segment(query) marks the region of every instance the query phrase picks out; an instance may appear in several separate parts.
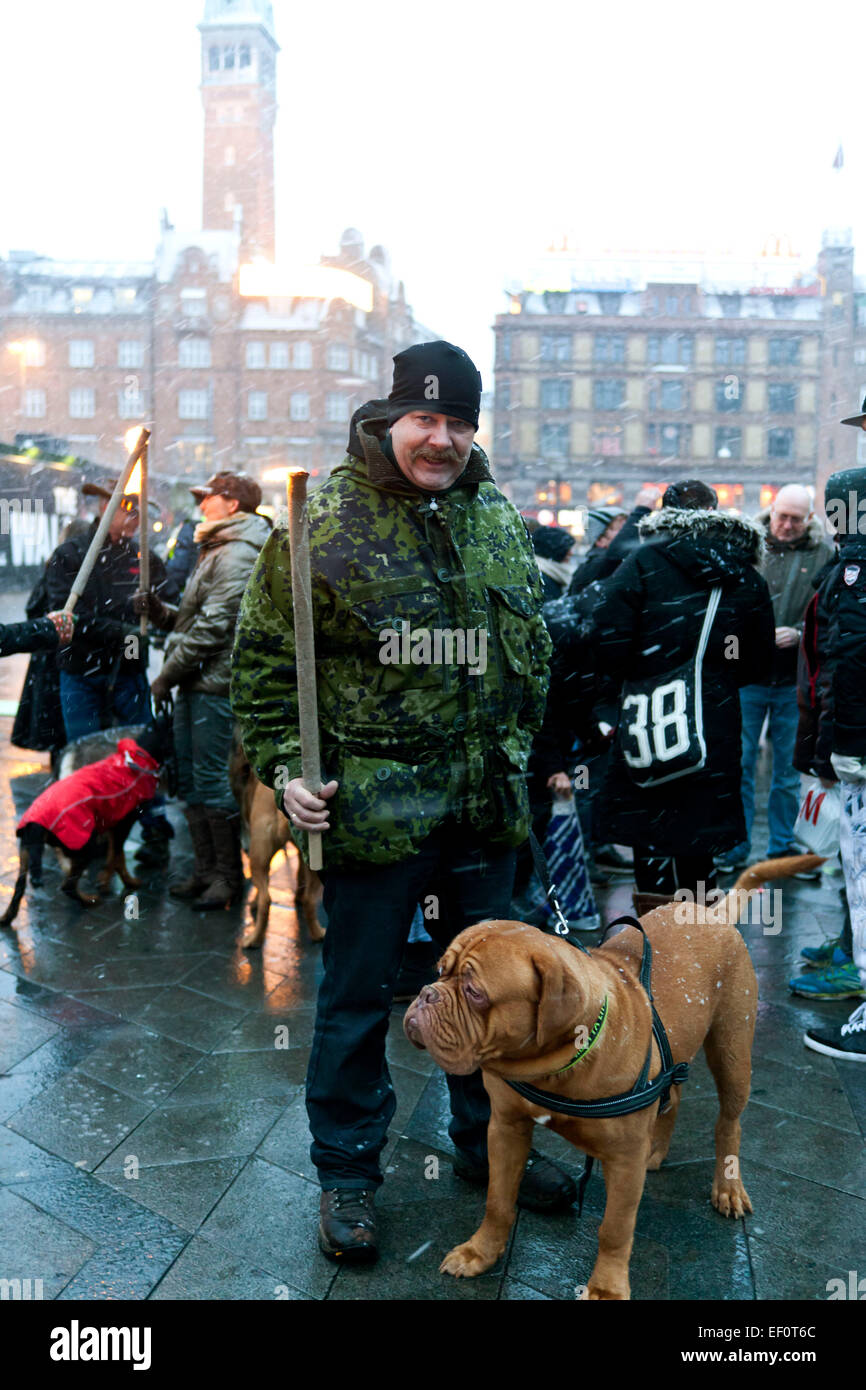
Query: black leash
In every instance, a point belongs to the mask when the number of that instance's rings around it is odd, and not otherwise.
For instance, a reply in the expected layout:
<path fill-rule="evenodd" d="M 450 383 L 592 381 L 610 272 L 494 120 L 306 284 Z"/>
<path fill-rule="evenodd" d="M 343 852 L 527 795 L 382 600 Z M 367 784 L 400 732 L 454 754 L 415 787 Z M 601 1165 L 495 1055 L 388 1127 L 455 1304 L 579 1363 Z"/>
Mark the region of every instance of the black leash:
<path fill-rule="evenodd" d="M 530 829 L 529 838 L 530 849 L 537 874 L 545 890 L 545 896 L 552 908 L 555 917 L 554 932 L 557 936 L 567 939 L 572 946 L 586 954 L 590 954 L 581 941 L 572 935 L 558 899 L 556 887 L 552 881 L 548 864 L 542 848 L 534 834 Z"/>

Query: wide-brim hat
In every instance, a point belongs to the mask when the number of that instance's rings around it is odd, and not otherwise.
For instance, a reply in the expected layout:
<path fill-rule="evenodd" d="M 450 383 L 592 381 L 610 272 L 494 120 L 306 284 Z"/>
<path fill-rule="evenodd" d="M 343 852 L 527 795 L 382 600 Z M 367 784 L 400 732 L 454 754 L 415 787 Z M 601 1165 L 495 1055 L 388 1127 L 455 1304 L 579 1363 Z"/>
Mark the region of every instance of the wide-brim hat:
<path fill-rule="evenodd" d="M 843 419 L 840 423 L 847 425 L 857 426 L 861 426 L 866 418 L 866 396 L 864 398 L 861 409 L 861 413 L 857 415 Z"/>
<path fill-rule="evenodd" d="M 118 479 L 109 479 L 103 484 L 88 481 L 82 485 L 80 491 L 83 496 L 90 496 L 99 497 L 105 500 L 111 500 Z M 159 514 L 160 510 L 159 504 L 152 498 L 148 498 L 148 511 Z M 140 494 L 136 493 L 125 493 L 124 496 L 134 497 L 140 508 Z"/>

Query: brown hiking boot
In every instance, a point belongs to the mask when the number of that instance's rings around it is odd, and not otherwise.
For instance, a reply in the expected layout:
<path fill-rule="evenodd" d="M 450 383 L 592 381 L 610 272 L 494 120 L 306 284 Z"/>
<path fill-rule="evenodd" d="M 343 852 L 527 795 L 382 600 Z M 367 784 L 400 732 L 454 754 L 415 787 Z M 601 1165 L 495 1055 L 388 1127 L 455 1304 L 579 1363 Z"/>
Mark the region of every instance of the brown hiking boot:
<path fill-rule="evenodd" d="M 184 900 L 196 899 L 211 883 L 216 869 L 216 860 L 214 846 L 205 809 L 202 805 L 189 805 L 184 809 L 194 850 L 194 867 L 192 875 L 186 879 L 175 882 L 169 888 L 170 896 Z"/>
<path fill-rule="evenodd" d="M 212 910 L 225 909 L 240 899 L 243 882 L 243 877 L 240 847 L 240 818 L 238 812 L 229 812 L 205 808 L 210 833 L 214 846 L 216 867 L 209 883 L 194 905 L 197 910 Z"/>
<path fill-rule="evenodd" d="M 322 1192 L 320 1202 L 320 1220 L 318 1232 L 319 1247 L 329 1259 L 350 1263 L 371 1263 L 378 1258 L 376 1215 L 373 1204 L 374 1194 L 373 1190 L 333 1189 Z"/>

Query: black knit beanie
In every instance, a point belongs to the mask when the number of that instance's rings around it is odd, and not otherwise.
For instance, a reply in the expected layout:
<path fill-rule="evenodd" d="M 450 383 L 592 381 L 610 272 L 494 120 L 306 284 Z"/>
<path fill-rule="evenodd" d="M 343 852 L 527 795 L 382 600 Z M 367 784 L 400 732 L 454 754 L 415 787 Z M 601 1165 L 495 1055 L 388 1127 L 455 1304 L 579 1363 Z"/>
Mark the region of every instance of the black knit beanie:
<path fill-rule="evenodd" d="M 443 340 L 411 346 L 395 356 L 393 386 L 387 402 L 387 418 L 389 427 L 410 411 L 422 411 L 449 416 L 462 420 L 478 428 L 482 384 L 480 374 L 469 356 L 460 348 Z"/>

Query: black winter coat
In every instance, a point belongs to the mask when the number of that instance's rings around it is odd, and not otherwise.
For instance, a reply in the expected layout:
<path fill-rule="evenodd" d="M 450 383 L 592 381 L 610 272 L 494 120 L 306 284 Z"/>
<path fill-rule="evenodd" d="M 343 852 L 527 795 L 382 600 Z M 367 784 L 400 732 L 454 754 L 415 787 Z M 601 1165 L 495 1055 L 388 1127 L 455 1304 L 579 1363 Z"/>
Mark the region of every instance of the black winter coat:
<path fill-rule="evenodd" d="M 26 603 L 27 622 L 11 625 L 4 631 L 2 654 L 9 655 L 16 651 L 30 650 L 34 653 L 30 660 L 10 738 L 11 745 L 38 751 L 58 750 L 66 741 L 59 692 L 59 674 L 56 667 L 57 631 L 44 615 L 49 611 L 45 574 L 44 570 Z M 34 639 L 32 646 L 23 645 L 19 639 L 26 636 L 29 628 Z"/>
<path fill-rule="evenodd" d="M 646 542 L 608 580 L 595 615 L 595 650 L 600 668 L 618 680 L 663 676 L 694 657 L 712 585 L 721 584 L 722 593 L 703 663 L 702 694 L 707 761 L 702 769 L 654 788 L 641 788 L 633 781 L 618 744 L 614 744 L 598 815 L 598 839 L 673 855 L 721 854 L 746 838 L 740 787 L 741 745 L 740 686 L 766 682 L 771 666 L 774 638 L 774 618 L 767 585 L 755 567 L 761 555 L 762 537 L 753 523 L 718 512 L 664 508 L 646 517 L 639 529 Z"/>
<path fill-rule="evenodd" d="M 58 669 L 82 676 L 104 676 L 116 673 L 123 661 L 123 674 L 134 674 L 143 670 L 142 659 L 126 656 L 124 643 L 127 634 L 138 630 L 139 621 L 132 608 L 132 598 L 139 588 L 139 560 L 137 542 L 132 540 L 112 542 L 109 538 L 101 548 L 92 573 L 75 610 L 77 618 L 73 642 L 58 649 L 57 661 Z M 62 609 L 99 523 L 95 520 L 87 532 L 59 545 L 46 563 L 47 612 Z M 161 596 L 166 579 L 164 563 L 156 554 L 150 556 L 151 589 Z"/>
<path fill-rule="evenodd" d="M 798 703 L 800 715 L 794 760 L 797 769 L 830 780 L 837 780 L 830 759 L 832 752 L 866 759 L 866 540 L 858 535 L 840 537 L 838 559 L 818 576 L 818 590 L 808 609 L 799 653 L 798 676 Z"/>

